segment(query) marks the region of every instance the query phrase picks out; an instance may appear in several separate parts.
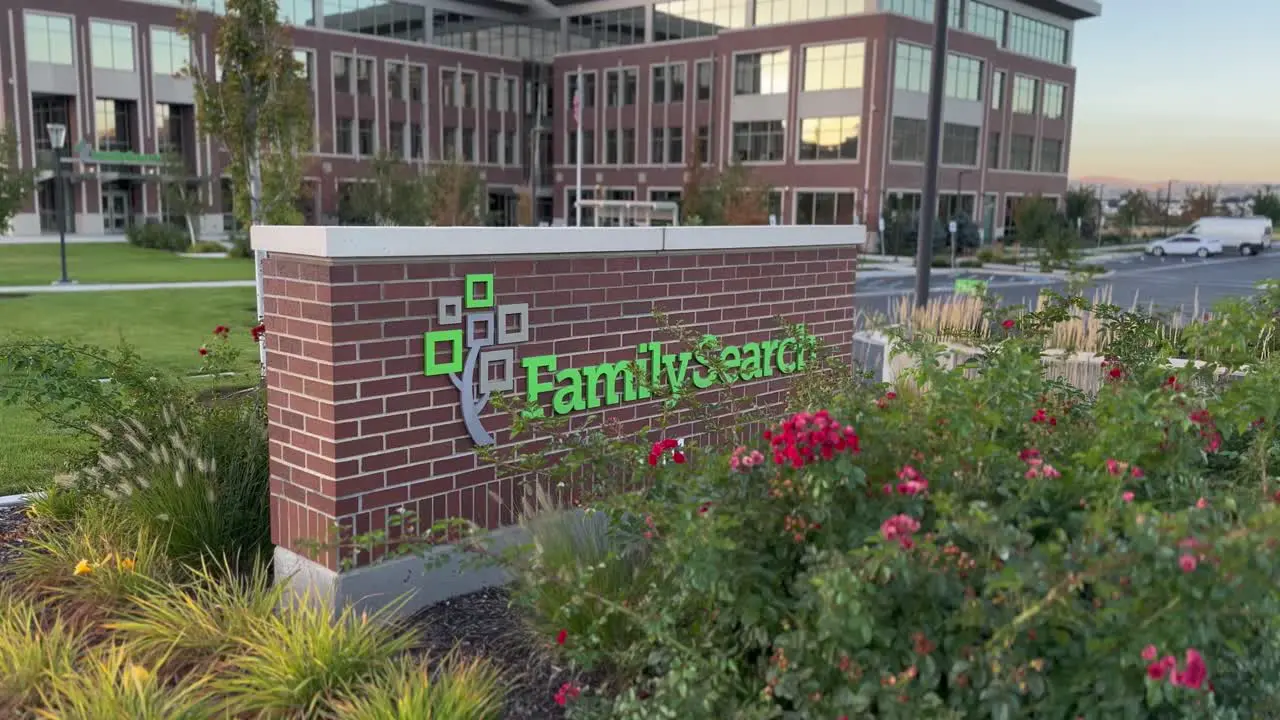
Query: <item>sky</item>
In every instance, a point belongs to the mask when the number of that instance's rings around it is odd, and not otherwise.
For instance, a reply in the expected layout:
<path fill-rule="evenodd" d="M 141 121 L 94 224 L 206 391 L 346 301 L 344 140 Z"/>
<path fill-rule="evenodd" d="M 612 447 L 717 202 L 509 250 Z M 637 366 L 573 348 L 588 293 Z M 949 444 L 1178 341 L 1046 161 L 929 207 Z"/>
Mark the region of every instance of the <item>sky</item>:
<path fill-rule="evenodd" d="M 1177 180 L 1222 183 L 1280 182 L 1280 5 L 1280 0 L 1101 0 L 1102 16 L 1077 23 L 1074 50 L 1077 78 L 1070 176 L 1106 176 L 1143 181 Z"/>

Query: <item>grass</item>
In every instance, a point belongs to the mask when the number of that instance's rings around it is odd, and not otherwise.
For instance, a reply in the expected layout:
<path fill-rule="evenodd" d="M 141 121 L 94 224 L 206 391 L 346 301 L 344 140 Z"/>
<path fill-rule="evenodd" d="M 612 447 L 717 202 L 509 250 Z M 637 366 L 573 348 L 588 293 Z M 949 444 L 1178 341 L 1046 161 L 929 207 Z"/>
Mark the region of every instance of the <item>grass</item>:
<path fill-rule="evenodd" d="M 194 290 L 32 294 L 28 296 L 0 296 L 0 342 L 15 338 L 43 337 L 113 347 L 124 340 L 156 368 L 180 374 L 198 373 L 200 366 L 198 347 L 209 339 L 212 329 L 221 323 L 232 328 L 233 343 L 242 350 L 238 370 L 252 372 L 256 365 L 256 348 L 248 332 L 255 320 L 254 288 L 220 288 Z M 88 440 L 48 426 L 23 407 L 0 407 L 0 494 L 23 492 L 47 481 L 71 455 L 87 447 Z M 9 249 L 0 247 L 0 258 Z"/>
<path fill-rule="evenodd" d="M 211 259 L 185 258 L 165 251 L 144 249 L 118 243 L 96 244 L 68 244 L 68 276 L 82 284 L 253 280 L 253 263 L 247 259 Z M 59 246 L 55 244 L 0 245 L 0 286 L 48 285 L 60 276 Z"/>

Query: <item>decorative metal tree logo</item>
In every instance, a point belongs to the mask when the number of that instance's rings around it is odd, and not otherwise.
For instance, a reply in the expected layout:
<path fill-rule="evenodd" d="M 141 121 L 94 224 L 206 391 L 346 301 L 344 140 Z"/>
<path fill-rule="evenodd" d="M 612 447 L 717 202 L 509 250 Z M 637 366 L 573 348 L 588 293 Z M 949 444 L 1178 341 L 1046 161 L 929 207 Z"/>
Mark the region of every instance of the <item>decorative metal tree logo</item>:
<path fill-rule="evenodd" d="M 527 302 L 496 306 L 493 274 L 466 275 L 464 295 L 438 298 L 438 324 L 443 325 L 466 325 L 461 327 L 432 331 L 424 335 L 424 371 L 427 376 L 448 375 L 460 394 L 460 405 L 465 426 L 476 445 L 492 445 L 495 439 L 483 426 L 479 419 L 493 392 L 511 392 L 515 386 L 515 347 L 503 347 L 525 342 L 529 339 L 528 319 L 529 307 Z"/>

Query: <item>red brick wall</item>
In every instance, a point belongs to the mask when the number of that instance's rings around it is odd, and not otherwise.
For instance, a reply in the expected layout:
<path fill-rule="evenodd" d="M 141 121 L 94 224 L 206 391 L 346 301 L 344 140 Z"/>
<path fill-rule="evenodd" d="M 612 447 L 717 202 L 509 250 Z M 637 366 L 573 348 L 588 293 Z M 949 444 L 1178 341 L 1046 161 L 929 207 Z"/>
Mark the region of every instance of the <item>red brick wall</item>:
<path fill-rule="evenodd" d="M 550 354 L 561 356 L 560 368 L 634 359 L 637 344 L 659 339 L 672 351 L 676 345 L 656 328 L 653 311 L 660 308 L 676 321 L 734 344 L 781 337 L 775 318 L 803 324 L 841 357 L 851 357 L 855 248 L 828 247 L 816 249 L 606 255 L 462 262 L 407 260 L 348 262 L 277 254 L 264 263 L 271 449 L 273 542 L 335 568 L 334 552 L 317 555 L 307 545 L 321 539 L 336 522 L 361 534 L 386 527 L 387 517 L 402 507 L 417 513 L 421 527 L 441 518 L 463 516 L 489 527 L 510 523 L 515 482 L 479 461 L 461 419 L 458 392 L 446 377 L 427 377 L 423 371 L 423 333 L 437 329 L 437 297 L 462 295 L 466 274 L 493 273 L 498 304 L 529 303 L 530 339 L 516 347 L 517 391 L 524 391 L 519 359 Z M 659 414 L 656 402 L 624 404 L 603 411 L 607 417 L 636 427 Z M 778 376 L 742 384 L 763 403 L 781 403 L 786 380 Z M 490 407 L 483 422 L 500 444 L 509 438 L 502 417 Z M 689 426 L 669 428 L 670 436 L 688 436 Z"/>

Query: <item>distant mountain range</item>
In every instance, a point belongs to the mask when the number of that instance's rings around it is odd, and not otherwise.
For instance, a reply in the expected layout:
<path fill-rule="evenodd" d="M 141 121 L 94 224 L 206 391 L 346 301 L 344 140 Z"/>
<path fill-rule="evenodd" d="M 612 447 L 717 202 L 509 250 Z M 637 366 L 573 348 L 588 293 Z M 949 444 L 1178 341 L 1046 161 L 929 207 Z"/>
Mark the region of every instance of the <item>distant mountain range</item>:
<path fill-rule="evenodd" d="M 1103 195 L 1108 198 L 1117 197 L 1131 190 L 1141 189 L 1153 194 L 1159 192 L 1162 196 L 1170 186 L 1170 182 L 1145 182 L 1124 178 L 1104 176 L 1086 176 L 1071 179 L 1070 185 L 1082 185 L 1103 186 Z M 1218 187 L 1222 197 L 1250 195 L 1267 184 L 1265 183 L 1219 183 L 1177 180 L 1171 182 L 1173 199 L 1184 197 L 1188 189 L 1197 189 L 1207 185 Z M 1280 190 L 1280 182 L 1276 182 L 1273 186 Z"/>

